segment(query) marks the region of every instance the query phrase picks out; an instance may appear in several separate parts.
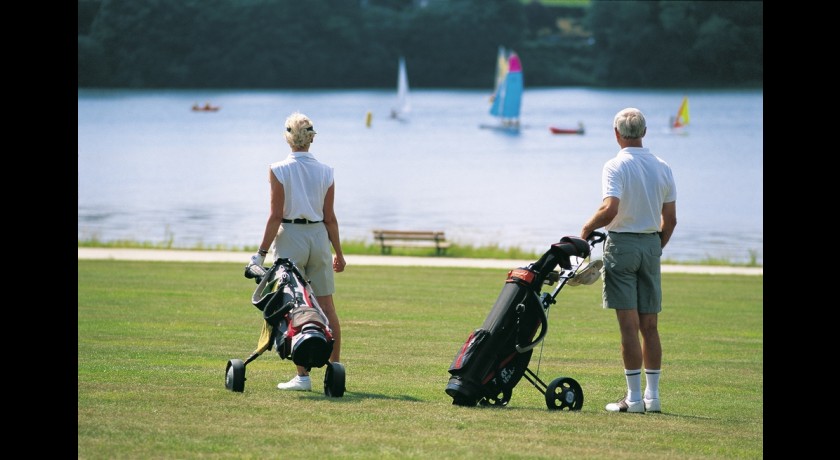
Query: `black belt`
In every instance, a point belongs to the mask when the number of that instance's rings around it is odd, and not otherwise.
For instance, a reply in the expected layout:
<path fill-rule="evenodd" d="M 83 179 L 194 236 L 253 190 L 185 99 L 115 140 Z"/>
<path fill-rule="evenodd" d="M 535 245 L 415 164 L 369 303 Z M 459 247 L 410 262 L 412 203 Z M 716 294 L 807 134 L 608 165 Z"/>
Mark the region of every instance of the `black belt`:
<path fill-rule="evenodd" d="M 286 218 L 282 219 L 282 223 L 306 224 L 311 224 L 320 223 L 324 221 L 311 221 L 307 219 L 303 218 L 293 219 L 284 219 Z"/>

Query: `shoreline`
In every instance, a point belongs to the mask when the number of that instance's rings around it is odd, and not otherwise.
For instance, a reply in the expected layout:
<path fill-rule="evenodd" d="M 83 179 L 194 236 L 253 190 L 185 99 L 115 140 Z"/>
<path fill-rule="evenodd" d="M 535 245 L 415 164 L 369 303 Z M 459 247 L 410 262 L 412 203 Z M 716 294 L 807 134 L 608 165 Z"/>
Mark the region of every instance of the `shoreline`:
<path fill-rule="evenodd" d="M 154 261 L 185 262 L 225 262 L 246 264 L 252 253 L 243 251 L 213 251 L 118 248 L 98 248 L 78 247 L 78 259 Z M 449 267 L 509 269 L 526 266 L 535 261 L 514 259 L 481 259 L 434 257 L 395 256 L 391 255 L 344 255 L 348 266 L 404 266 Z M 662 264 L 662 273 L 685 273 L 722 275 L 726 274 L 763 276 L 763 267 L 749 267 L 704 265 Z"/>

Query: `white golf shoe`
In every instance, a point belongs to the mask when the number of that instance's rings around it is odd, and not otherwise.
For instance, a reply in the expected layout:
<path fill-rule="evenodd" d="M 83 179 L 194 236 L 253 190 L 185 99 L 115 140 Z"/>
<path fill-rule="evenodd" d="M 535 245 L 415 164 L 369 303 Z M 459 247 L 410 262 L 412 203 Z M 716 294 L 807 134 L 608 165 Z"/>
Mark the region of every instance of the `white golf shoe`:
<path fill-rule="evenodd" d="M 276 387 L 281 390 L 311 391 L 311 380 L 309 376 L 296 376 L 289 381 L 285 383 L 279 383 Z"/>

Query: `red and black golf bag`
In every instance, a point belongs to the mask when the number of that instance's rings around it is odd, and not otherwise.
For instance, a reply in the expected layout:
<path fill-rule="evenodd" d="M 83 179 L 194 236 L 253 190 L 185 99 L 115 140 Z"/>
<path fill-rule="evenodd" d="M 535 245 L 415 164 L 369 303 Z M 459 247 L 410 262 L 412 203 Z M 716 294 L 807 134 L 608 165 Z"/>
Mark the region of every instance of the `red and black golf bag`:
<path fill-rule="evenodd" d="M 566 281 L 574 276 L 581 263 L 573 267 L 570 257 L 585 258 L 590 255 L 590 244 L 594 244 L 580 238 L 566 236 L 556 243 L 536 262 L 526 267 L 511 270 L 493 307 L 481 327 L 472 332 L 457 353 L 449 369 L 451 376 L 445 390 L 453 399 L 453 404 L 465 406 L 484 405 L 507 405 L 513 389 L 524 375 L 545 394 L 545 386 L 527 367 L 534 348 L 547 334 L 547 310 Z M 564 379 L 559 382 L 552 382 L 552 394 L 560 386 L 572 384 L 561 397 L 561 405 L 571 404 L 571 409 L 578 409 L 582 402 L 582 392 L 576 382 Z M 542 284 L 551 284 L 560 280 L 560 284 L 553 294 L 541 293 Z M 546 394 L 546 400 L 554 399 L 555 395 Z M 556 401 L 549 404 L 549 408 L 556 408 Z M 563 271 L 554 271 L 559 265 Z M 536 379 L 543 387 L 537 386 Z"/>

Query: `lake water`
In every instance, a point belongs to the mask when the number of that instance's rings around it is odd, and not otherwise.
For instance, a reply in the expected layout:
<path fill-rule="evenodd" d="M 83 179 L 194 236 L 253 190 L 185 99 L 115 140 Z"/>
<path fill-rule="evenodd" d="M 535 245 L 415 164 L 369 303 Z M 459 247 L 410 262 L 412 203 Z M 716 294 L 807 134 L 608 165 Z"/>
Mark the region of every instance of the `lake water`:
<path fill-rule="evenodd" d="M 643 143 L 672 166 L 677 184 L 678 225 L 663 257 L 681 262 L 717 258 L 738 262 L 763 261 L 763 92 L 759 90 L 716 90 L 688 91 L 549 88 L 525 90 L 522 112 L 523 131 L 513 135 L 478 127 L 493 120 L 488 113 L 490 90 L 412 90 L 410 119 L 404 123 L 387 118 L 397 90 L 252 91 L 78 90 L 78 239 L 170 242 L 177 247 L 256 246 L 261 240 L 269 205 L 268 164 L 286 157 L 290 151 L 282 135 L 285 117 L 296 109 L 310 116 L 318 133 L 310 151 L 320 160 L 335 167 L 336 207 L 342 239 L 371 241 L 374 228 L 442 230 L 452 242 L 475 245 L 491 244 L 542 251 L 565 235 L 576 235 L 600 203 L 601 165 L 618 152 L 611 125 L 615 112 L 630 105 L 641 109 L 648 119 L 648 133 Z M 691 124 L 683 134 L 673 134 L 666 128 L 685 94 L 690 98 Z M 586 127 L 585 135 L 553 135 L 547 126 L 575 127 L 580 120 Z M 217 113 L 191 112 L 192 104 L 208 102 L 222 107 Z M 366 113 L 372 113 L 371 126 L 366 126 Z"/>

